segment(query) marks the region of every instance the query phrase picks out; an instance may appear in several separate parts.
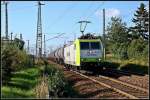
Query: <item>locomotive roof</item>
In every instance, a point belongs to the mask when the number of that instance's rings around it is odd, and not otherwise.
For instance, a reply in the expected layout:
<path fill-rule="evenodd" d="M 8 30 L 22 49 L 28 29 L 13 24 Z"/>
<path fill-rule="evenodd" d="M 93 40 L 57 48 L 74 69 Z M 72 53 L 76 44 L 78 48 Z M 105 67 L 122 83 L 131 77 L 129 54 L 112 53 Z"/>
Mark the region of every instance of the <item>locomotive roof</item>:
<path fill-rule="evenodd" d="M 66 46 L 64 47 L 72 45 L 75 41 L 86 42 L 91 42 L 100 41 L 100 39 L 76 39 L 76 40 L 70 43 L 71 44 L 67 44 L 63 45 Z"/>

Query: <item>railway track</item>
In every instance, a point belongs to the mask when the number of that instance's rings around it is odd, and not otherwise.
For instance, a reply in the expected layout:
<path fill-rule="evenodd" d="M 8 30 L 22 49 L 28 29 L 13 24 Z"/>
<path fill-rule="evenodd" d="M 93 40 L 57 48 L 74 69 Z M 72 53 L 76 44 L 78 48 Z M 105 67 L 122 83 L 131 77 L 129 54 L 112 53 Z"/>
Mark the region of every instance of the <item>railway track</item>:
<path fill-rule="evenodd" d="M 72 75 L 67 75 L 70 76 L 71 76 L 73 80 L 81 80 L 81 82 L 78 81 L 76 85 L 75 84 L 74 88 L 78 88 L 78 92 L 82 94 L 80 95 L 83 95 L 83 99 L 85 94 L 87 98 L 94 98 L 109 99 L 126 99 L 133 98 L 135 97 L 130 97 L 125 95 L 118 90 L 118 91 L 106 85 L 95 80 L 90 78 L 87 76 L 77 72 L 73 71 L 67 71 L 68 73 L 72 73 Z M 97 94 L 94 93 L 96 92 Z M 76 83 L 75 81 L 74 83 Z M 79 83 L 81 84 L 78 84 Z M 93 96 L 90 96 L 91 95 Z"/>
<path fill-rule="evenodd" d="M 100 75 L 98 76 L 100 77 L 94 76 L 86 75 L 78 72 L 74 70 L 70 71 L 74 73 L 75 73 L 92 81 L 96 83 L 101 85 L 102 86 L 109 88 L 107 89 L 112 89 L 114 92 L 115 90 L 115 94 L 119 94 L 118 97 L 119 98 L 123 98 L 138 99 L 148 99 L 149 97 L 149 91 L 143 88 L 136 86 L 120 81 L 116 79 Z M 112 93 L 112 98 L 114 94 L 114 93 Z"/>
<path fill-rule="evenodd" d="M 123 95 L 132 99 L 148 99 L 148 94 L 149 96 L 148 90 L 146 90 L 142 88 L 137 87 L 126 83 L 124 83 L 120 81 L 118 81 L 114 79 L 108 77 L 102 76 L 97 77 L 93 76 L 90 76 L 84 75 L 78 72 L 74 71 L 72 72 L 76 72 L 74 73 L 78 74 L 91 80 L 104 86 L 110 88 L 119 93 Z"/>
<path fill-rule="evenodd" d="M 130 84 L 133 86 L 139 87 L 140 88 L 144 90 L 144 91 L 148 91 L 149 85 L 148 86 L 149 82 L 148 84 L 148 76 L 145 76 L 143 74 L 135 73 L 124 71 L 113 69 L 107 69 L 105 72 L 104 70 L 102 74 L 101 72 L 101 77 L 103 75 L 104 76 L 111 77 L 109 78 L 114 79 L 125 83 Z M 143 82 L 144 80 L 145 84 L 143 84 Z M 145 79 L 146 77 L 147 77 L 147 79 Z M 122 77 L 127 77 L 125 78 Z M 136 79 L 137 78 L 139 79 Z"/>

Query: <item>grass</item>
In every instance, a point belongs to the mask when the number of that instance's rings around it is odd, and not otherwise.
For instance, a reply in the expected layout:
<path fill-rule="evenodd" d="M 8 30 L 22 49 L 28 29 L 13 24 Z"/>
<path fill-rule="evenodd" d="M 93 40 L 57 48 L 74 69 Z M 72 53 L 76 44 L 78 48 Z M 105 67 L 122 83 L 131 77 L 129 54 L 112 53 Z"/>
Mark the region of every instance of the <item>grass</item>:
<path fill-rule="evenodd" d="M 109 55 L 108 57 L 106 54 L 106 60 L 105 64 L 107 68 L 109 65 L 109 67 L 125 71 L 130 71 L 131 72 L 143 74 L 143 75 L 148 74 L 149 65 L 148 60 L 147 58 L 147 60 L 140 58 L 138 59 L 134 58 L 126 60 L 123 60 L 117 59 Z"/>
<path fill-rule="evenodd" d="M 7 85 L 3 86 L 2 87 L 1 89 L 2 93 L 2 98 L 33 98 L 35 97 L 34 88 L 38 82 L 39 81 L 38 79 L 40 75 L 40 69 L 37 67 L 34 67 L 26 69 L 13 73 L 12 76 L 11 80 Z"/>
<path fill-rule="evenodd" d="M 43 65 L 42 67 L 37 67 L 27 68 L 23 70 L 16 72 L 13 73 L 11 79 L 7 85 L 3 85 L 1 89 L 2 93 L 2 98 L 22 98 L 40 98 L 39 95 L 43 97 L 45 97 L 46 92 L 42 92 L 48 89 L 44 86 L 46 85 L 42 85 L 42 80 L 41 73 L 43 73 L 45 69 L 44 69 Z M 73 98 L 80 97 L 80 95 L 72 88 L 73 84 L 71 83 L 66 79 L 65 78 L 62 70 L 57 68 L 57 65 L 49 64 L 46 70 L 48 74 L 48 84 L 47 84 L 51 92 L 50 93 L 50 97 L 53 98 Z"/>

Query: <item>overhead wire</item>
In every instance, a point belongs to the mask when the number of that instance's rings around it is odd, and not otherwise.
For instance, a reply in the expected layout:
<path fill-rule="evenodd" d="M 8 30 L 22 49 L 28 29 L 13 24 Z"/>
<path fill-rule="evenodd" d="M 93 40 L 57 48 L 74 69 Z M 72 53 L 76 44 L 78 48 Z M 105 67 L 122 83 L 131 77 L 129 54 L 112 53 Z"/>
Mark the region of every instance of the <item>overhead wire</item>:
<path fill-rule="evenodd" d="M 91 8 L 91 7 L 93 3 L 92 1 L 88 7 L 88 9 Z M 49 39 L 48 40 L 48 41 L 52 39 L 55 39 L 57 37 L 55 36 Z M 76 23 L 71 26 L 73 27 L 78 24 Z M 80 18 L 84 15 L 86 14 L 84 13 L 83 12 L 81 17 L 80 15 Z M 60 18 L 62 18 L 61 15 L 57 18 L 59 19 Z M 59 37 L 58 35 L 57 39 Z M 67 34 L 66 32 L 65 34 Z M 57 21 L 58 21 L 59 20 L 57 20 Z"/>
<path fill-rule="evenodd" d="M 88 18 L 92 15 L 94 15 L 92 14 L 98 11 L 97 10 L 104 4 L 104 0 L 102 3 L 102 4 L 97 7 L 94 11 L 94 12 L 88 15 L 86 18 Z M 81 17 L 80 15 L 80 20 L 85 14 L 84 12 Z M 87 7 L 90 8 L 91 7 L 93 2 Z M 72 33 L 79 27 L 77 27 L 70 33 Z M 75 25 L 74 23 L 72 27 L 78 24 L 76 22 Z M 55 38 L 56 37 L 50 39 L 50 40 Z M 67 34 L 67 33 L 66 32 L 66 34 Z M 75 35 L 75 34 L 74 33 L 74 35 Z"/>
<path fill-rule="evenodd" d="M 72 33 L 79 27 L 75 27 L 78 23 L 76 21 L 75 24 L 72 25 L 72 28 L 74 28 L 74 27 L 76 28 L 72 30 L 74 31 L 70 32 Z M 87 8 L 88 9 L 90 9 L 93 5 L 94 1 L 93 3 L 93 0 Z M 80 15 L 79 19 L 82 19 L 80 18 L 86 15 L 85 11 L 83 11 L 81 17 Z M 74 33 L 74 35 L 75 35 L 75 34 Z"/>
<path fill-rule="evenodd" d="M 66 10 L 56 18 L 57 19 L 53 21 L 50 28 L 49 29 L 53 28 L 56 24 L 62 20 L 70 11 L 71 13 L 71 10 L 77 5 L 74 3 L 71 4 L 74 6 L 70 6 L 66 8 L 68 9 L 64 9 Z"/>
<path fill-rule="evenodd" d="M 95 8 L 97 9 L 94 9 L 94 12 L 89 14 L 86 18 L 87 19 L 90 17 L 96 12 L 103 6 L 105 2 L 104 1 L 101 3 L 102 4 Z M 76 33 L 73 31 L 77 30 L 75 29 L 71 32 L 74 33 L 72 32 Z M 80 18 L 81 20 L 82 15 Z M 76 28 L 77 28 L 77 27 L 76 26 Z M 76 35 L 75 34 L 75 36 L 76 36 Z"/>

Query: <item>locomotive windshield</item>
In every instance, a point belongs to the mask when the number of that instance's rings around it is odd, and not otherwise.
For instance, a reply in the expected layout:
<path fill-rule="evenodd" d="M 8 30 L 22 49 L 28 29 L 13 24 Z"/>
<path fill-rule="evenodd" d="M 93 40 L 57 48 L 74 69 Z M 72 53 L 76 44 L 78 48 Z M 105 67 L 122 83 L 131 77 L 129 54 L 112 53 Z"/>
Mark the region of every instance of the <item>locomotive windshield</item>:
<path fill-rule="evenodd" d="M 89 49 L 89 42 L 80 42 L 80 46 L 81 50 L 84 50 Z"/>
<path fill-rule="evenodd" d="M 91 44 L 91 49 L 100 49 L 100 43 L 98 42 L 93 42 L 89 43 Z"/>
<path fill-rule="evenodd" d="M 80 42 L 80 46 L 81 50 L 94 49 L 100 49 L 100 43 L 98 42 Z"/>

